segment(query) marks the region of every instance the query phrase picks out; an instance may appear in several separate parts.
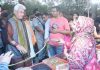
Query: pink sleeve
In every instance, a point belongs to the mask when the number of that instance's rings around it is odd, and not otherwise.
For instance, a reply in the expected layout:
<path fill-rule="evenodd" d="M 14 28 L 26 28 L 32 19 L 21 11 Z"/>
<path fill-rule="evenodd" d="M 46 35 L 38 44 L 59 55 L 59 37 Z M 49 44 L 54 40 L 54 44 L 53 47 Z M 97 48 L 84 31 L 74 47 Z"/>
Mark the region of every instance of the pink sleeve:
<path fill-rule="evenodd" d="M 64 24 L 64 29 L 66 30 L 70 30 L 70 27 L 67 19 L 65 19 Z"/>

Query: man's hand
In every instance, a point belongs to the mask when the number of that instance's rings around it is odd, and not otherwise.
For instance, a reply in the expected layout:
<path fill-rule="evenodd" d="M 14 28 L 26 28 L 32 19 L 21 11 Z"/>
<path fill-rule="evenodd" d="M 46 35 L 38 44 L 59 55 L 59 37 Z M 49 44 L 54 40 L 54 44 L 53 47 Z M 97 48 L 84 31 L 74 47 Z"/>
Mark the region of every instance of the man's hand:
<path fill-rule="evenodd" d="M 54 29 L 50 30 L 50 32 L 56 34 L 57 33 L 70 35 L 70 31 L 68 30 L 61 30 L 57 29 Z"/>
<path fill-rule="evenodd" d="M 50 32 L 55 34 L 60 32 L 59 31 L 58 29 L 53 29 L 51 30 L 50 31 Z"/>
<path fill-rule="evenodd" d="M 44 44 L 48 43 L 49 39 L 45 39 Z"/>
<path fill-rule="evenodd" d="M 65 41 L 63 39 L 59 39 L 58 43 L 61 44 L 65 44 Z"/>
<path fill-rule="evenodd" d="M 10 51 L 4 54 L 0 55 L 0 63 L 5 63 L 9 64 L 11 60 L 11 58 L 15 55 L 11 53 L 13 52 Z"/>
<path fill-rule="evenodd" d="M 28 52 L 27 51 L 23 46 L 19 45 L 16 46 L 19 51 L 24 54 Z"/>
<path fill-rule="evenodd" d="M 41 28 L 37 26 L 34 28 L 42 34 L 44 34 L 44 30 L 40 29 Z"/>
<path fill-rule="evenodd" d="M 44 33 L 43 29 L 42 31 L 40 31 L 41 34 L 45 34 Z"/>

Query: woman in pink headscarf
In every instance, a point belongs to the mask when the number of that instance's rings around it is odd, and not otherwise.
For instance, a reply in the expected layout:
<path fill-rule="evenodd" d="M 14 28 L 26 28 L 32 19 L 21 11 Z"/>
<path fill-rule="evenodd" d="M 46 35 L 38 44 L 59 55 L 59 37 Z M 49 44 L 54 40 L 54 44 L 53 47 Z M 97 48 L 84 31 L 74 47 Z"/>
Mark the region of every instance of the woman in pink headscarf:
<path fill-rule="evenodd" d="M 95 66 L 97 66 L 96 59 L 96 43 L 93 35 L 94 31 L 94 23 L 92 19 L 88 17 L 84 16 L 79 16 L 76 23 L 74 23 L 74 34 L 73 38 L 71 42 L 72 43 L 71 46 L 70 50 L 72 50 L 68 53 L 66 53 L 67 49 L 64 50 L 64 52 L 67 57 L 69 61 L 70 70 L 100 70 Z"/>

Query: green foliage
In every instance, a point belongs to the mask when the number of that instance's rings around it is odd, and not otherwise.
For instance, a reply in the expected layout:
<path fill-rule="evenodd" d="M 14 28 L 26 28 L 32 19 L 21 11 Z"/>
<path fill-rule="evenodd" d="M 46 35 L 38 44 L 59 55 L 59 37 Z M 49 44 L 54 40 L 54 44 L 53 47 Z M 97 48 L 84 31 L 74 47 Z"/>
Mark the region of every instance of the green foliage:
<path fill-rule="evenodd" d="M 44 12 L 48 11 L 48 9 L 47 5 L 43 5 L 37 1 L 36 0 L 32 0 L 32 1 L 27 0 L 25 1 L 26 11 L 27 15 L 32 15 L 32 11 L 37 8 L 38 8 L 40 12 Z M 12 13 L 13 11 L 14 4 L 10 3 L 11 4 L 7 3 L 5 3 L 1 6 L 4 6 L 2 7 Z"/>
<path fill-rule="evenodd" d="M 59 0 L 60 3 L 61 2 L 62 3 L 58 5 L 58 6 L 65 16 L 67 16 L 73 13 L 73 12 L 77 12 L 77 13 L 81 14 L 89 8 L 88 5 L 89 5 L 89 1 L 87 0 Z M 38 3 L 38 0 L 25 0 L 24 3 L 27 9 L 26 11 L 27 15 L 32 15 L 32 11 L 37 8 L 38 8 L 40 12 L 48 12 L 51 7 L 54 6 L 54 2 L 56 1 L 57 3 L 58 1 L 58 0 L 48 0 L 47 4 L 46 5 L 42 5 L 39 1 Z M 14 6 L 15 5 L 6 3 L 3 5 L 4 9 L 10 10 L 8 11 L 12 12 Z M 1 3 L 1 0 L 0 1 Z"/>
<path fill-rule="evenodd" d="M 76 12 L 82 14 L 87 6 L 87 2 L 84 0 L 63 0 L 63 3 L 60 5 L 59 5 L 61 9 L 61 10 L 65 12 L 65 14 L 70 14 L 74 12 Z"/>
<path fill-rule="evenodd" d="M 3 3 L 3 9 L 8 10 L 10 12 L 14 11 L 13 10 L 14 5 L 12 4 L 5 3 L 4 5 Z"/>
<path fill-rule="evenodd" d="M 40 12 L 44 12 L 48 11 L 48 7 L 45 5 L 40 5 L 42 4 L 34 0 L 32 1 L 27 1 L 26 0 L 25 5 L 27 9 L 26 11 L 27 15 L 31 15 L 33 10 L 36 10 L 34 9 L 38 8 Z"/>

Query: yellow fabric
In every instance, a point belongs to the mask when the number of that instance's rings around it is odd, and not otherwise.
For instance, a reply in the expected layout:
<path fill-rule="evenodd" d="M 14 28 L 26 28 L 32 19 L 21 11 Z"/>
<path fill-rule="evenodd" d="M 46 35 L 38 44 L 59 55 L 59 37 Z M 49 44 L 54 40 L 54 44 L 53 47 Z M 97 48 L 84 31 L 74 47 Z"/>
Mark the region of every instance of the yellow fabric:
<path fill-rule="evenodd" d="M 27 49 L 27 42 L 26 42 L 23 34 L 24 32 L 23 27 L 22 29 L 18 21 L 18 20 L 14 15 L 13 18 L 15 20 L 17 29 L 18 39 L 19 44 L 23 46 L 23 47 Z"/>

